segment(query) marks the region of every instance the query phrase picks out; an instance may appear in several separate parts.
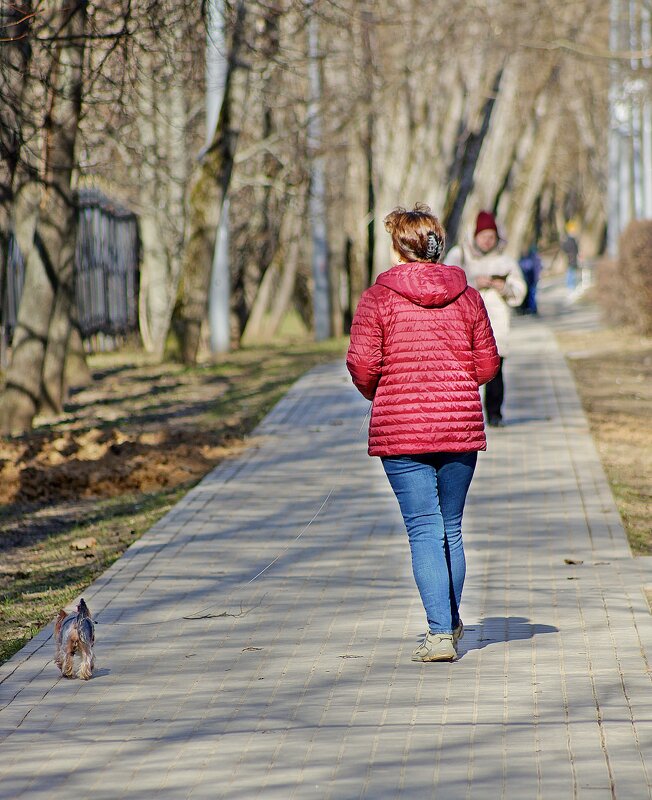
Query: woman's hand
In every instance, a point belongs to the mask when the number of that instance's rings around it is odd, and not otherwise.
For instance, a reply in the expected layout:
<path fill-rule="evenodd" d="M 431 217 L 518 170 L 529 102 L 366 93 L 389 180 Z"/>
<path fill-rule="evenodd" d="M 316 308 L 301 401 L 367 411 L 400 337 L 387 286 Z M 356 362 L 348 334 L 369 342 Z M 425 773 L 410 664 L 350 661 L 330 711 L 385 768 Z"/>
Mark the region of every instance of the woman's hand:
<path fill-rule="evenodd" d="M 487 289 L 492 288 L 500 294 L 503 295 L 505 290 L 506 282 L 506 278 L 502 276 L 480 275 L 475 277 L 476 289 Z"/>

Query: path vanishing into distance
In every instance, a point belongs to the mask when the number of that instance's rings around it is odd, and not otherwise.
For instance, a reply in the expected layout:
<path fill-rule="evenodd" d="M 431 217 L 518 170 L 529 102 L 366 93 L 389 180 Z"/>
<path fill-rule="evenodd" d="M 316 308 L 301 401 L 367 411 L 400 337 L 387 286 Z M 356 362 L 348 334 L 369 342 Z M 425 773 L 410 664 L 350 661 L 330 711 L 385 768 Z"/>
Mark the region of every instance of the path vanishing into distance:
<path fill-rule="evenodd" d="M 96 668 L 92 681 L 63 680 L 55 666 L 51 625 L 0 669 L 0 798 L 223 798 L 245 800 L 430 798 L 640 800 L 652 797 L 652 617 L 642 589 L 652 583 L 651 559 L 632 557 L 569 372 L 545 318 L 517 318 L 507 368 L 507 428 L 489 431 L 489 450 L 480 457 L 464 520 L 468 571 L 462 610 L 466 631 L 457 663 L 413 664 L 409 657 L 426 624 L 410 571 L 409 550 L 400 515 L 379 461 L 366 456 L 365 416 L 369 405 L 354 390 L 342 363 L 317 368 L 302 378 L 259 426 L 247 451 L 217 467 L 84 593 L 97 623 Z M 541 304 L 552 322 L 565 323 L 558 294 L 543 287 Z"/>

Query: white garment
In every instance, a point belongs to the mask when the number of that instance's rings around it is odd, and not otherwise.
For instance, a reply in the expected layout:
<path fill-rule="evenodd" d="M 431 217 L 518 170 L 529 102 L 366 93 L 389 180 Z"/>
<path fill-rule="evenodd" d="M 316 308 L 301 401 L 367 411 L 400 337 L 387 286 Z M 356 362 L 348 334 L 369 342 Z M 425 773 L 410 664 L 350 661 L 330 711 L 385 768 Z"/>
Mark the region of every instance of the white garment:
<path fill-rule="evenodd" d="M 500 276 L 505 278 L 505 284 L 502 293 L 493 288 L 479 289 L 485 304 L 496 341 L 499 354 L 504 357 L 508 354 L 508 343 L 510 327 L 511 307 L 517 307 L 522 303 L 527 293 L 527 286 L 517 261 L 501 251 L 500 246 L 485 254 L 471 243 L 466 242 L 452 248 L 446 256 L 444 264 L 460 266 L 466 272 L 468 284 L 476 288 L 477 276 Z"/>

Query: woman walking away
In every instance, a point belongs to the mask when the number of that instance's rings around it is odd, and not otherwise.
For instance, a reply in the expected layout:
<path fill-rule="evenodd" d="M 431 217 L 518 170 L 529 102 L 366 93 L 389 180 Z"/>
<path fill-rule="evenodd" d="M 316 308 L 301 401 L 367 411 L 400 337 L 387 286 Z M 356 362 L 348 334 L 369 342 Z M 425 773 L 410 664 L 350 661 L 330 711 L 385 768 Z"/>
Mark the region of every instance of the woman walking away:
<path fill-rule="evenodd" d="M 411 212 L 399 207 L 385 218 L 385 227 L 391 236 L 393 264 L 362 296 L 353 319 L 347 365 L 357 389 L 373 402 L 369 433 L 369 455 L 379 456 L 399 504 L 409 538 L 413 572 L 426 614 L 428 632 L 411 657 L 415 661 L 454 661 L 457 655 L 457 643 L 464 630 L 459 612 L 466 567 L 461 528 L 463 509 L 479 451 L 487 448 L 478 386 L 492 379 L 499 367 L 499 356 L 483 301 L 476 290 L 468 286 L 463 269 L 438 263 L 444 248 L 445 235 L 441 224 L 426 205 L 417 204 Z"/>

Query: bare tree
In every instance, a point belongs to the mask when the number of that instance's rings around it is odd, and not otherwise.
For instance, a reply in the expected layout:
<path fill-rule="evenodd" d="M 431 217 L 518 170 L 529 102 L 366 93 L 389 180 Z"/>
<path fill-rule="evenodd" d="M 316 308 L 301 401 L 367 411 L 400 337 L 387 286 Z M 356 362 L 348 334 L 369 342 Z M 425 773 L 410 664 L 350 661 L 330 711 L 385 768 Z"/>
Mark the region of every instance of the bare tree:
<path fill-rule="evenodd" d="M 188 193 L 188 227 L 183 258 L 181 291 L 179 301 L 179 316 L 182 326 L 182 358 L 185 363 L 195 363 L 198 354 L 202 324 L 206 318 L 210 272 L 215 246 L 215 239 L 224 200 L 231 178 L 241 118 L 245 116 L 248 85 L 248 70 L 244 62 L 243 41 L 246 21 L 245 2 L 238 0 L 235 6 L 230 39 L 223 97 L 217 124 L 211 142 L 204 152 L 190 182 Z"/>
<path fill-rule="evenodd" d="M 142 247 L 141 278 L 139 297 L 139 317 L 141 334 L 146 350 L 160 359 L 163 355 L 179 282 L 186 220 L 185 197 L 191 166 L 192 141 L 190 111 L 193 100 L 186 87 L 190 84 L 189 76 L 198 66 L 196 62 L 188 63 L 187 41 L 199 33 L 200 25 L 158 5 L 153 10 L 148 24 L 139 30 L 138 41 L 134 42 L 134 81 L 136 128 L 138 139 L 134 154 L 129 153 L 128 162 L 139 179 L 134 205 L 139 210 Z"/>
<path fill-rule="evenodd" d="M 30 352 L 30 367 L 11 372 L 2 408 L 24 383 L 33 397 L 32 408 L 58 408 L 62 398 L 62 366 L 73 318 L 68 267 L 29 252 L 35 241 L 53 243 L 47 204 L 72 196 L 72 186 L 98 186 L 136 210 L 140 217 L 143 258 L 139 304 L 142 338 L 148 350 L 162 357 L 173 306 L 185 362 L 195 363 L 207 314 L 208 287 L 218 221 L 227 191 L 230 199 L 231 331 L 234 340 L 253 341 L 270 337 L 293 304 L 307 325 L 316 328 L 315 300 L 328 300 L 332 331 L 342 332 L 362 290 L 389 262 L 382 218 L 394 205 L 425 201 L 448 223 L 450 240 L 465 235 L 480 207 L 498 211 L 515 254 L 537 235 L 552 242 L 570 214 L 588 219 L 582 237 L 594 251 L 603 241 L 608 69 L 609 0 L 550 1 L 538 5 L 478 0 L 472 15 L 441 0 L 363 0 L 231 0 L 225 3 L 227 81 L 216 131 L 196 162 L 204 136 L 203 6 L 194 0 L 163 0 L 159 3 L 90 2 L 82 78 L 83 110 L 73 111 L 60 74 L 50 69 L 58 52 L 72 52 L 81 37 L 65 35 L 63 6 L 22 2 L 21 9 L 37 8 L 37 16 L 3 19 L 7 30 L 26 25 L 28 39 L 13 37 L 0 54 L 2 89 L 16 101 L 2 106 L 0 231 L 7 235 L 13 203 L 14 228 L 28 259 L 27 288 L 13 355 Z M 67 102 L 70 140 L 75 116 L 79 123 L 68 166 L 70 178 L 40 161 L 42 131 L 50 131 L 39 108 L 64 108 Z M 323 165 L 319 208 L 312 207 L 312 220 L 329 232 L 313 248 L 307 203 L 311 165 Z M 319 142 L 315 138 L 314 88 L 314 77 L 320 77 Z M 64 256 L 68 217 L 61 205 L 58 255 Z M 316 253 L 328 268 L 311 274 L 310 263 Z M 319 27 L 319 46 L 309 49 L 311 24 Z M 51 74 L 60 83 L 38 80 Z M 45 216 L 36 215 L 43 197 Z"/>
<path fill-rule="evenodd" d="M 65 1 L 48 22 L 53 39 L 48 84 L 49 88 L 45 130 L 44 180 L 38 216 L 34 231 L 34 247 L 29 253 L 26 269 L 26 286 L 20 306 L 11 362 L 7 373 L 6 386 L 0 402 L 0 431 L 19 432 L 29 427 L 37 411 L 42 408 L 61 410 L 64 393 L 64 369 L 74 303 L 73 271 L 75 251 L 76 205 L 71 177 L 75 166 L 75 147 L 81 109 L 87 6 L 85 0 Z M 44 274 L 48 278 L 45 285 L 41 279 Z"/>
<path fill-rule="evenodd" d="M 13 233 L 13 223 L 12 218 L 15 193 L 15 180 L 20 161 L 22 142 L 22 112 L 25 77 L 31 53 L 29 37 L 32 18 L 31 2 L 13 3 L 3 0 L 0 4 L 0 37 L 4 40 L 0 47 L 0 250 L 0 306 L 8 284 L 6 272 L 10 237 Z"/>

